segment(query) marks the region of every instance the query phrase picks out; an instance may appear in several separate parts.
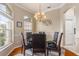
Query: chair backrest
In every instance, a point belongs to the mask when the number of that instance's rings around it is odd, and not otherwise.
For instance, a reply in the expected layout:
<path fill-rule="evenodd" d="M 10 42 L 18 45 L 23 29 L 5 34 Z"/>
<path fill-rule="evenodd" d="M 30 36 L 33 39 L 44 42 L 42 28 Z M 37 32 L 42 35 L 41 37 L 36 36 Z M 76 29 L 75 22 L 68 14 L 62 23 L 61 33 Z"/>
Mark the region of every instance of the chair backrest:
<path fill-rule="evenodd" d="M 44 34 L 33 34 L 32 37 L 32 45 L 33 49 L 45 49 L 46 45 L 46 35 Z"/>
<path fill-rule="evenodd" d="M 21 33 L 22 39 L 22 43 L 25 47 L 25 42 L 24 35 L 25 34 Z"/>
<path fill-rule="evenodd" d="M 56 42 L 57 45 L 57 41 L 59 33 L 60 32 L 55 32 L 54 35 L 54 40 L 52 41 Z"/>
<path fill-rule="evenodd" d="M 39 34 L 45 34 L 45 32 L 39 32 Z"/>
<path fill-rule="evenodd" d="M 60 49 L 61 41 L 63 34 L 62 32 L 60 35 L 60 36 L 58 44 L 58 48 Z"/>
<path fill-rule="evenodd" d="M 32 32 L 26 32 L 26 38 L 28 42 L 31 37 L 32 39 Z"/>

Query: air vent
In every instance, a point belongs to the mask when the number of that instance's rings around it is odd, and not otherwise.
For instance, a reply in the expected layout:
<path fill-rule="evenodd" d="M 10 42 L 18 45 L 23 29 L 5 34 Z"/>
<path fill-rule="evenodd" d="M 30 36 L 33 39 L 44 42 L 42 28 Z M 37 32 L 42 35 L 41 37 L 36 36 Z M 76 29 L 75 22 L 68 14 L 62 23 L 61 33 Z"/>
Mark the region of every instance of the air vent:
<path fill-rule="evenodd" d="M 52 7 L 48 6 L 47 9 L 48 7 L 48 9 Z"/>

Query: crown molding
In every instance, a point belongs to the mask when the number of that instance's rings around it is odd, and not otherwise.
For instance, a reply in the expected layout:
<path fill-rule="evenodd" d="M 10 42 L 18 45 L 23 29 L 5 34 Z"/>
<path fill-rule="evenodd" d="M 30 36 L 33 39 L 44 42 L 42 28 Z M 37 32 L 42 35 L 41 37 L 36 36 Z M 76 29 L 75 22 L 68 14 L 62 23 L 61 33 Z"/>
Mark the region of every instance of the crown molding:
<path fill-rule="evenodd" d="M 15 3 L 15 6 L 19 7 L 23 9 L 32 14 L 33 14 L 35 13 L 30 10 L 31 9 L 26 8 L 23 6 L 17 3 Z"/>
<path fill-rule="evenodd" d="M 23 6 L 19 4 L 14 3 L 16 4 L 15 5 L 23 9 L 32 14 L 35 14 L 35 12 L 27 8 L 26 8 Z M 49 9 L 42 12 L 46 12 L 44 13 L 51 11 L 62 8 L 65 4 L 64 2 L 61 6 L 54 8 Z"/>
<path fill-rule="evenodd" d="M 43 12 L 46 12 L 44 13 L 51 11 L 62 8 L 65 4 L 65 3 L 60 6 L 55 8 L 53 8 L 49 9 Z"/>

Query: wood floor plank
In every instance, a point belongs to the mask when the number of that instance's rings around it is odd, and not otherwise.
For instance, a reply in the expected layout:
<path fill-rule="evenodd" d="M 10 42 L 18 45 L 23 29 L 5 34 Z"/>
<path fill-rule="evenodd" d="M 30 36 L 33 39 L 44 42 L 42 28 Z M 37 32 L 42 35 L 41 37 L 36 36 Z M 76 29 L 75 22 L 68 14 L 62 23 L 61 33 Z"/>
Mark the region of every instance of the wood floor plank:
<path fill-rule="evenodd" d="M 20 47 L 15 49 L 9 54 L 9 56 L 13 56 L 19 53 L 21 53 L 21 49 L 23 48 Z"/>

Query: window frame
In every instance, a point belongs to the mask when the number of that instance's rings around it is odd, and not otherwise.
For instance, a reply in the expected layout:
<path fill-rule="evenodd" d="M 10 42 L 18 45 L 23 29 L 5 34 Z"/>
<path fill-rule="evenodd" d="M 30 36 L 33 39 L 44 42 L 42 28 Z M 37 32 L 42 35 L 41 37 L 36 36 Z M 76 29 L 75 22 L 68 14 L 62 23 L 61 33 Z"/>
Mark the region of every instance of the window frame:
<path fill-rule="evenodd" d="M 32 32 L 32 28 L 30 30 L 29 27 L 31 25 L 31 27 L 32 27 L 32 22 L 29 22 L 29 24 L 24 24 L 24 30 L 25 32 Z M 26 21 L 24 20 L 24 22 L 28 22 L 28 21 Z M 27 26 L 27 28 L 25 28 L 25 25 Z M 31 24 L 30 23 L 31 23 Z"/>
<path fill-rule="evenodd" d="M 6 45 L 5 45 L 1 47 L 0 46 L 0 50 L 3 49 L 3 48 L 8 46 L 14 43 L 14 20 L 13 22 L 14 13 L 11 6 L 9 5 L 11 4 L 4 4 L 7 5 L 10 10 L 12 13 L 11 14 L 13 15 L 10 15 L 7 13 L 1 10 L 0 9 L 0 14 L 3 15 L 3 16 L 9 18 L 7 19 L 11 19 L 10 20 L 12 24 L 11 23 L 12 27 L 11 29 L 6 29 L 7 31 L 11 31 L 12 35 L 11 38 L 11 42 Z"/>

